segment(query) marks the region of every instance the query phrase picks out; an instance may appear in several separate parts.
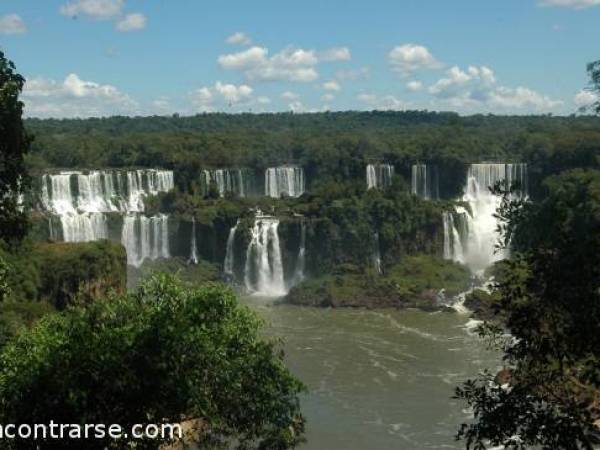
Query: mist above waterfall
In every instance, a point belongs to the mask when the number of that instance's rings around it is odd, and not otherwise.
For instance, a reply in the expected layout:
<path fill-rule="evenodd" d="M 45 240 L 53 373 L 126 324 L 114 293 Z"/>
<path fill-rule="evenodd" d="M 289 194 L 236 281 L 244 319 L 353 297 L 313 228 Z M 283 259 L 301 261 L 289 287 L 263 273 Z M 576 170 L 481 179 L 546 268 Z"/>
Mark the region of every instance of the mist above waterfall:
<path fill-rule="evenodd" d="M 493 216 L 501 203 L 501 197 L 493 194 L 490 189 L 499 182 L 504 182 L 506 187 L 519 186 L 513 195 L 520 196 L 527 196 L 527 164 L 483 163 L 470 165 L 468 171 L 462 200 L 469 205 L 469 213 L 463 208 L 457 207 L 454 212 L 448 212 L 444 214 L 444 257 L 466 264 L 475 273 L 480 273 L 496 261 L 503 259 L 507 256 L 507 249 L 497 249 L 500 238 L 498 231 L 498 220 Z"/>
<path fill-rule="evenodd" d="M 247 248 L 244 275 L 244 281 L 246 289 L 253 294 L 272 297 L 283 296 L 287 293 L 284 277 L 283 266 L 278 232 L 279 220 L 273 217 L 263 216 L 257 216 L 251 231 L 251 240 Z"/>

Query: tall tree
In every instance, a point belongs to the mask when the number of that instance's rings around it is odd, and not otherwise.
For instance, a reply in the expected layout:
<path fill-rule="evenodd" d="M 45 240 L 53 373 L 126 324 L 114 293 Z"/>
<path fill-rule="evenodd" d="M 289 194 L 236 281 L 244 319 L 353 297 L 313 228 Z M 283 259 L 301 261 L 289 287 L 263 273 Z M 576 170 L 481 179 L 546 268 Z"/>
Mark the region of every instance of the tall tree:
<path fill-rule="evenodd" d="M 25 80 L 16 70 L 14 63 L 6 58 L 3 52 L 0 52 L 0 239 L 10 243 L 19 242 L 24 236 L 27 230 L 27 216 L 20 204 L 22 194 L 30 183 L 26 173 L 24 157 L 29 148 L 31 140 L 25 130 L 22 118 L 24 105 L 19 99 Z"/>

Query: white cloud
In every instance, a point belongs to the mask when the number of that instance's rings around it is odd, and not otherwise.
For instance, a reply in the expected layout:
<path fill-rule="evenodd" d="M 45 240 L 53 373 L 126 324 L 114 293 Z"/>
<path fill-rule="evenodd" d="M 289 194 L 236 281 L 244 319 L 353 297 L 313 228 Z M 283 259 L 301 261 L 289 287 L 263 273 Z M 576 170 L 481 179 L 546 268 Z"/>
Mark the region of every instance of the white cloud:
<path fill-rule="evenodd" d="M 208 112 L 218 110 L 223 110 L 230 107 L 247 106 L 256 103 L 262 105 L 269 103 L 271 101 L 266 97 L 260 97 L 255 100 L 252 95 L 254 90 L 249 86 L 244 84 L 239 85 L 224 83 L 217 81 L 214 86 L 210 87 L 205 86 L 195 90 L 190 95 L 190 99 L 193 106 L 196 111 Z"/>
<path fill-rule="evenodd" d="M 125 1 L 123 0 L 75 0 L 67 3 L 61 6 L 60 10 L 61 14 L 72 17 L 82 15 L 101 20 L 112 19 L 121 15 Z"/>
<path fill-rule="evenodd" d="M 218 62 L 221 67 L 228 70 L 235 70 L 241 72 L 250 81 L 277 81 L 310 82 L 316 80 L 319 76 L 316 67 L 320 62 L 328 62 L 346 60 L 350 59 L 350 51 L 345 47 L 332 49 L 319 53 L 311 49 L 288 47 L 270 56 L 268 48 L 255 45 L 242 51 L 218 56 Z"/>
<path fill-rule="evenodd" d="M 409 91 L 414 92 L 420 91 L 423 87 L 423 83 L 422 82 L 417 80 L 415 80 L 408 82 L 406 85 L 406 87 Z"/>
<path fill-rule="evenodd" d="M 340 70 L 335 73 L 335 78 L 341 81 L 357 81 L 364 80 L 368 79 L 370 75 L 370 71 L 368 67 L 363 67 L 358 69 L 354 69 Z"/>
<path fill-rule="evenodd" d="M 365 104 L 368 109 L 379 110 L 407 110 L 411 104 L 400 99 L 399 99 L 392 95 L 380 96 L 373 94 L 366 93 L 362 93 L 357 96 L 357 98 L 360 102 Z"/>
<path fill-rule="evenodd" d="M 600 5 L 600 0 L 542 0 L 538 3 L 542 6 L 547 6 L 564 7 L 576 9 L 583 9 L 591 7 Z"/>
<path fill-rule="evenodd" d="M 219 81 L 217 81 L 215 85 L 215 89 L 226 101 L 230 103 L 235 104 L 248 101 L 252 95 L 253 89 L 249 86 L 245 85 L 241 85 L 237 86 L 233 84 L 224 84 Z"/>
<path fill-rule="evenodd" d="M 252 43 L 252 41 L 245 33 L 241 32 L 236 32 L 228 37 L 225 41 L 229 44 L 236 45 L 241 45 L 245 46 L 253 44 Z"/>
<path fill-rule="evenodd" d="M 563 101 L 553 100 L 531 89 L 524 87 L 511 88 L 505 87 L 499 87 L 490 94 L 490 98 L 489 105 L 510 110 L 523 110 L 539 112 L 549 111 L 563 104 Z"/>
<path fill-rule="evenodd" d="M 437 61 L 426 47 L 420 45 L 410 44 L 406 44 L 394 47 L 388 54 L 388 62 L 394 71 L 406 76 L 420 69 L 436 69 L 441 67 L 441 63 Z"/>
<path fill-rule="evenodd" d="M 221 66 L 226 69 L 242 71 L 249 80 L 265 81 L 280 80 L 302 82 L 308 82 L 313 81 L 319 76 L 314 67 L 318 61 L 314 51 L 301 49 L 287 48 L 269 58 L 268 53 L 268 49 L 263 47 L 254 46 L 246 50 L 236 53 L 219 56 L 218 61 Z"/>
<path fill-rule="evenodd" d="M 594 92 L 587 90 L 580 90 L 574 97 L 573 101 L 578 108 L 585 108 L 590 106 L 600 100 L 599 95 Z"/>
<path fill-rule="evenodd" d="M 43 78 L 32 78 L 27 80 L 23 93 L 23 98 L 26 106 L 25 111 L 28 116 L 45 117 L 78 117 L 105 116 L 117 114 L 131 114 L 137 112 L 137 103 L 112 85 L 103 85 L 95 82 L 82 80 L 76 73 L 70 73 L 63 82 L 59 82 Z"/>
<path fill-rule="evenodd" d="M 322 101 L 326 102 L 330 102 L 334 100 L 335 98 L 336 97 L 332 94 L 328 93 L 329 94 L 324 94 L 321 98 Z"/>
<path fill-rule="evenodd" d="M 256 99 L 256 102 L 261 105 L 266 105 L 271 103 L 271 99 L 269 97 L 263 96 L 261 96 Z"/>
<path fill-rule="evenodd" d="M 5 35 L 14 34 L 21 34 L 26 32 L 27 28 L 24 22 L 20 16 L 14 13 L 12 14 L 8 14 L 0 17 L 0 34 L 7 34 Z"/>
<path fill-rule="evenodd" d="M 281 94 L 281 98 L 289 101 L 296 100 L 299 98 L 298 94 L 295 93 L 290 91 L 286 91 Z"/>
<path fill-rule="evenodd" d="M 303 112 L 305 111 L 305 108 L 303 104 L 299 101 L 292 101 L 288 106 L 288 108 L 292 111 L 296 113 Z"/>
<path fill-rule="evenodd" d="M 131 13 L 133 14 L 128 14 L 121 18 L 115 25 L 117 30 L 121 32 L 127 32 L 140 30 L 145 28 L 147 19 L 145 15 L 141 13 Z"/>
<path fill-rule="evenodd" d="M 469 66 L 465 71 L 456 66 L 452 66 L 446 73 L 446 77 L 440 79 L 428 89 L 429 93 L 435 97 L 438 102 L 435 107 L 446 106 L 465 112 L 485 111 L 490 112 L 548 112 L 554 110 L 564 103 L 559 100 L 554 100 L 529 88 L 521 86 L 514 88 L 499 85 L 493 70 L 485 66 Z"/>
<path fill-rule="evenodd" d="M 318 57 L 320 61 L 347 61 L 351 60 L 351 54 L 350 50 L 346 47 L 341 47 L 337 48 L 332 48 L 319 53 Z"/>
<path fill-rule="evenodd" d="M 209 112 L 213 110 L 213 95 L 209 87 L 202 87 L 192 92 L 191 97 L 191 101 L 196 110 L 203 112 Z"/>
<path fill-rule="evenodd" d="M 323 89 L 331 91 L 340 91 L 341 89 L 341 87 L 339 83 L 333 80 L 325 82 L 322 86 L 324 88 Z"/>

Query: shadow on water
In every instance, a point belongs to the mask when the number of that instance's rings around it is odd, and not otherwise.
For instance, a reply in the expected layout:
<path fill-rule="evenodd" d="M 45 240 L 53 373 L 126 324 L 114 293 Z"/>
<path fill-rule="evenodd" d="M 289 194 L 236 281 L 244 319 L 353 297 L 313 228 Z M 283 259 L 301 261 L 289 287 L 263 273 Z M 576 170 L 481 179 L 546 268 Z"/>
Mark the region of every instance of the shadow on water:
<path fill-rule="evenodd" d="M 468 316 L 448 313 L 428 313 L 417 311 L 338 309 L 318 309 L 274 304 L 272 299 L 248 297 L 242 301 L 259 313 L 267 322 L 267 333 L 284 339 L 287 365 L 308 387 L 309 391 L 302 399 L 302 409 L 307 419 L 307 442 L 302 448 L 306 450 L 338 449 L 351 450 L 464 448 L 464 444 L 453 440 L 458 426 L 469 417 L 463 404 L 451 398 L 455 385 L 486 367 L 495 368 L 499 363 L 498 355 L 488 350 L 484 342 L 467 330 Z"/>

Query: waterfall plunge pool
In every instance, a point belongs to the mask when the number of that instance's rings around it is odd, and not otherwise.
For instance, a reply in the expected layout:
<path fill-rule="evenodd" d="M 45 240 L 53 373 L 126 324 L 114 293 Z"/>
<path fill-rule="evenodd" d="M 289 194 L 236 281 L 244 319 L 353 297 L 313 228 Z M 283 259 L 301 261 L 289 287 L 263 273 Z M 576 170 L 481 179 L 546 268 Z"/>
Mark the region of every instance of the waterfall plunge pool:
<path fill-rule="evenodd" d="M 499 355 L 487 349 L 485 342 L 469 331 L 469 319 L 467 315 L 448 313 L 429 313 L 412 310 L 325 309 L 275 304 L 273 298 L 242 297 L 242 301 L 266 320 L 266 335 L 282 338 L 288 367 L 306 384 L 308 391 L 302 398 L 302 411 L 306 418 L 307 443 L 299 448 L 306 450 L 338 449 L 351 450 L 367 450 L 463 449 L 464 443 L 453 440 L 459 424 L 469 419 L 465 404 L 451 398 L 457 385 L 485 368 L 499 369 Z"/>

